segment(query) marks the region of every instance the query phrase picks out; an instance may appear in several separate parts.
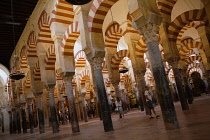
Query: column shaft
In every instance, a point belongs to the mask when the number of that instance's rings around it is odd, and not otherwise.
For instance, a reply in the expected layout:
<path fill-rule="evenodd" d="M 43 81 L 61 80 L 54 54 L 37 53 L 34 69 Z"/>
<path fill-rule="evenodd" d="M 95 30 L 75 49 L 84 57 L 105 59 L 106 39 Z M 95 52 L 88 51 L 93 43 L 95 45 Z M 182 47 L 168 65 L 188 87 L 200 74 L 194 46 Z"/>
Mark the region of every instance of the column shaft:
<path fill-rule="evenodd" d="M 61 103 L 62 113 L 63 120 L 62 124 L 64 125 L 67 124 L 66 115 L 65 114 L 64 101 L 59 102 Z"/>
<path fill-rule="evenodd" d="M 82 103 L 84 114 L 84 115 L 85 122 L 89 122 L 88 121 L 87 108 L 86 109 L 85 98 L 86 97 L 82 96 Z"/>
<path fill-rule="evenodd" d="M 23 134 L 27 133 L 27 128 L 26 115 L 25 109 L 22 108 L 21 111 L 22 120 L 22 124 Z"/>
<path fill-rule="evenodd" d="M 151 67 L 152 65 L 152 70 L 154 77 L 154 78 L 156 85 L 156 89 L 159 101 L 161 108 L 162 113 L 164 122 L 166 129 L 174 129 L 179 128 L 178 120 L 177 119 L 175 110 L 171 96 L 168 82 L 166 76 L 164 67 L 161 56 L 160 51 L 158 45 L 158 41 L 154 40 L 156 41 L 149 41 L 146 43 L 150 59 Z"/>
<path fill-rule="evenodd" d="M 44 122 L 44 113 L 43 112 L 42 99 L 40 95 L 38 98 L 37 96 L 37 100 L 38 112 L 38 118 L 39 122 L 38 120 L 39 126 L 39 132 L 41 133 L 45 133 Z"/>
<path fill-rule="evenodd" d="M 190 87 L 189 88 L 189 83 L 187 77 L 183 77 L 185 88 L 186 94 L 188 101 L 189 104 L 193 104 L 192 103 L 194 99 L 193 93 Z"/>
<path fill-rule="evenodd" d="M 52 121 L 52 125 L 53 133 L 58 133 L 59 131 L 59 126 L 57 118 L 56 110 L 55 106 L 54 93 L 54 86 L 53 88 L 51 87 L 49 91 L 50 105 L 50 116 Z"/>
<path fill-rule="evenodd" d="M 20 110 L 18 108 L 16 112 L 17 122 L 17 129 L 19 135 L 21 132 L 21 128 L 20 115 Z"/>
<path fill-rule="evenodd" d="M 75 101 L 73 93 L 72 85 L 72 81 L 71 81 L 73 77 L 70 77 L 70 81 L 69 79 L 68 82 L 66 85 L 66 90 L 68 98 L 69 106 L 71 120 L 72 130 L 73 133 L 80 132 L 79 125 L 78 121 L 77 114 L 75 106 Z"/>
<path fill-rule="evenodd" d="M 32 106 L 30 103 L 28 106 L 29 115 L 30 129 L 30 133 L 34 133 L 34 122 L 33 113 Z"/>
<path fill-rule="evenodd" d="M 104 130 L 105 132 L 112 131 L 113 131 L 113 127 L 112 123 L 111 114 L 110 108 L 108 103 L 107 96 L 103 80 L 102 69 L 94 69 L 94 74 L 96 82 L 96 83 L 98 94 L 99 99 L 102 111 L 102 115 L 103 119 Z"/>

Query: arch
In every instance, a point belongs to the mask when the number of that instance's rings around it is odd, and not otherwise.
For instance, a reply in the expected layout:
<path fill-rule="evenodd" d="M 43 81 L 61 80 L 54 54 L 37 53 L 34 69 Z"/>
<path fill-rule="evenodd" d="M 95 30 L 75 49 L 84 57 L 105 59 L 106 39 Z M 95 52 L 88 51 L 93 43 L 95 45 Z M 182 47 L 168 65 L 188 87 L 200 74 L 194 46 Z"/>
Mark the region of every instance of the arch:
<path fill-rule="evenodd" d="M 124 57 L 130 57 L 130 55 L 129 50 L 122 50 L 118 52 L 112 57 L 111 61 L 112 69 L 114 70 L 118 70 L 119 69 L 119 65 L 121 61 Z"/>
<path fill-rule="evenodd" d="M 171 69 L 172 68 L 171 65 L 168 64 L 168 62 L 166 62 L 165 71 L 167 76 L 169 73 L 169 72 Z"/>
<path fill-rule="evenodd" d="M 202 70 L 199 68 L 193 68 L 189 70 L 189 75 L 192 76 L 190 75 L 194 72 L 198 72 L 199 73 L 201 77 L 203 77 Z"/>
<path fill-rule="evenodd" d="M 90 78 L 90 70 L 89 69 L 85 69 L 85 71 L 84 69 L 80 75 L 79 80 L 81 81 L 84 76 L 89 76 Z"/>
<path fill-rule="evenodd" d="M 38 27 L 40 32 L 39 32 L 38 36 L 39 38 L 37 39 L 37 43 L 42 42 L 40 43 L 44 43 L 53 44 L 54 43 L 51 37 L 51 32 L 49 24 L 50 20 L 50 18 L 47 14 L 45 10 L 41 13 L 41 14 L 38 21 Z"/>
<path fill-rule="evenodd" d="M 75 66 L 78 67 L 85 67 L 86 63 L 86 56 L 84 51 L 81 50 L 79 51 L 75 54 Z"/>
<path fill-rule="evenodd" d="M 71 4 L 70 4 L 64 0 L 57 0 L 56 4 L 53 11 L 52 12 L 53 18 L 51 18 L 50 22 L 50 26 L 53 22 L 63 23 L 61 24 L 67 24 L 69 25 L 73 23 L 74 17 L 73 5 Z"/>
<path fill-rule="evenodd" d="M 108 79 L 107 77 L 104 81 L 107 89 L 109 86 L 110 88 L 111 84 L 109 77 Z"/>
<path fill-rule="evenodd" d="M 4 84 L 4 85 L 8 83 L 9 70 L 8 72 L 8 70 L 4 65 L 0 64 L 0 74 L 1 72 L 0 77 L 3 79 L 2 84 Z"/>
<path fill-rule="evenodd" d="M 188 71 L 193 68 L 200 68 L 200 66 L 201 68 L 200 63 L 192 63 L 188 65 L 187 71 Z"/>
<path fill-rule="evenodd" d="M 201 62 L 202 61 L 202 57 L 200 56 L 192 56 L 188 57 L 185 61 L 186 65 L 188 65 L 192 63 L 197 60 L 197 61 Z"/>
<path fill-rule="evenodd" d="M 191 28 L 195 28 L 197 30 L 202 27 L 205 26 L 205 23 L 198 21 L 200 22 L 198 22 L 193 21 L 189 23 L 184 26 L 179 33 L 177 39 L 177 44 L 180 44 L 183 37 L 183 35 L 185 32 L 186 31 Z"/>
<path fill-rule="evenodd" d="M 109 10 L 118 0 L 94 0 L 90 9 L 88 17 L 88 27 L 90 32 L 98 33 L 102 33 L 102 29 L 103 21 Z"/>
<path fill-rule="evenodd" d="M 172 69 L 171 68 L 168 74 L 168 77 L 171 84 L 175 83 L 175 79 L 174 74 Z"/>
<path fill-rule="evenodd" d="M 55 47 L 54 45 L 51 45 L 48 49 L 46 53 L 45 63 L 46 65 L 45 66 L 45 70 L 55 70 L 55 62 L 56 60 Z"/>
<path fill-rule="evenodd" d="M 110 25 L 107 29 L 105 33 L 105 47 L 112 48 L 117 48 L 118 42 L 122 36 L 122 29 L 121 29 L 119 24 L 118 23 L 114 23 Z"/>
<path fill-rule="evenodd" d="M 141 38 L 138 42 L 136 46 L 136 56 L 140 58 L 144 58 L 144 53 L 148 52 L 147 51 L 147 47 L 146 44 L 144 40 L 144 37 L 141 37 Z"/>
<path fill-rule="evenodd" d="M 62 46 L 63 50 L 62 52 L 64 56 L 72 56 L 74 55 L 73 51 L 74 45 L 80 34 L 78 24 L 78 22 L 75 22 L 70 25 L 69 26 L 66 31 L 64 35 L 64 37 L 62 41 L 61 48 Z"/>
<path fill-rule="evenodd" d="M 181 40 L 181 45 L 182 47 L 179 52 L 179 53 L 182 58 L 186 58 L 186 54 L 191 50 L 194 48 L 197 48 L 203 50 L 204 47 L 202 42 L 193 41 L 193 39 L 191 38 L 188 38 L 184 39 L 182 42 Z"/>
<path fill-rule="evenodd" d="M 194 10 L 188 11 L 180 15 L 175 19 L 174 20 L 170 25 L 168 28 L 169 40 L 175 42 L 176 42 L 178 36 L 181 29 L 187 24 L 193 21 L 202 21 L 206 24 L 208 24 L 208 21 L 205 10 L 203 9 L 201 10 Z"/>
<path fill-rule="evenodd" d="M 28 47 L 27 50 L 27 57 L 37 57 L 36 46 L 36 37 L 34 31 L 32 31 L 29 35 L 27 43 Z"/>
<path fill-rule="evenodd" d="M 165 18 L 171 18 L 171 13 L 174 5 L 176 4 L 177 0 L 159 0 L 158 3 L 158 8 L 160 12 L 163 16 Z"/>
<path fill-rule="evenodd" d="M 37 62 L 34 69 L 34 80 L 37 81 L 41 81 L 41 75 L 40 70 L 39 61 L 37 61 Z"/>
<path fill-rule="evenodd" d="M 26 89 L 30 89 L 31 88 L 31 84 L 30 80 L 31 82 L 30 77 L 30 72 L 28 70 L 28 72 L 25 79 L 25 87 Z"/>
<path fill-rule="evenodd" d="M 57 70 L 55 71 L 56 79 L 57 80 L 63 80 L 61 76 L 60 75 L 59 71 Z"/>
<path fill-rule="evenodd" d="M 25 45 L 21 50 L 20 56 L 21 60 L 20 65 L 21 69 L 23 69 L 27 68 L 27 64 L 28 66 L 27 62 L 26 49 Z"/>

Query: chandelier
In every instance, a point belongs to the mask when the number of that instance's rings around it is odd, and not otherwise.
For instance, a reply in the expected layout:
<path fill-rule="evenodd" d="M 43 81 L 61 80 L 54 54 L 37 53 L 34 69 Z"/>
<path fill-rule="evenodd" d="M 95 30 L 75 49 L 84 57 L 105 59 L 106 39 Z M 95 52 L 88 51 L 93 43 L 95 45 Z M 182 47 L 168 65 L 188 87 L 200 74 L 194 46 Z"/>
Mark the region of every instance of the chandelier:
<path fill-rule="evenodd" d="M 13 73 L 9 75 L 9 78 L 13 80 L 19 80 L 24 78 L 25 76 L 25 74 L 23 73 Z"/>
<path fill-rule="evenodd" d="M 88 3 L 92 0 L 64 0 L 67 2 L 74 5 L 83 5 Z"/>

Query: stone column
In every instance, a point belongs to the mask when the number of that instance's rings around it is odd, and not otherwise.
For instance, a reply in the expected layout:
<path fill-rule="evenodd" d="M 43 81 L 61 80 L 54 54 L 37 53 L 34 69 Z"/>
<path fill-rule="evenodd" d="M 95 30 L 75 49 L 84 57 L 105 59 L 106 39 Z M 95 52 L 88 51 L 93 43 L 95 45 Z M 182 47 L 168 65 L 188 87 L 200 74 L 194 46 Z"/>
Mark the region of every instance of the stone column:
<path fill-rule="evenodd" d="M 98 95 L 101 107 L 103 119 L 104 131 L 107 132 L 115 130 L 113 128 L 111 116 L 111 113 L 107 98 L 107 96 L 104 83 L 102 72 L 102 66 L 103 58 L 97 57 L 96 57 L 89 61 L 90 63 L 93 67 L 95 80 L 96 80 L 96 85 L 98 93 Z"/>
<path fill-rule="evenodd" d="M 169 85 L 166 77 L 165 70 L 162 59 L 161 54 L 159 48 L 158 38 L 157 34 L 159 30 L 159 25 L 151 23 L 148 23 L 140 28 L 139 27 L 139 32 L 145 37 L 145 41 L 146 43 L 149 56 L 153 74 L 156 85 L 156 89 L 159 101 L 161 108 L 163 118 L 166 129 L 175 129 L 179 128 L 178 120 L 177 119 L 175 110 L 170 92 Z"/>
<path fill-rule="evenodd" d="M 82 102 L 83 110 L 84 114 L 84 118 L 85 122 L 88 122 L 88 117 L 87 110 L 85 102 L 85 93 L 83 93 L 81 94 Z"/>
<path fill-rule="evenodd" d="M 21 132 L 21 127 L 20 114 L 20 109 L 19 106 L 16 110 L 16 117 L 17 123 L 16 121 L 17 125 L 16 123 L 18 134 L 22 133 Z"/>
<path fill-rule="evenodd" d="M 182 110 L 189 110 L 189 107 L 187 101 L 185 92 L 183 88 L 182 81 L 180 73 L 178 66 L 179 58 L 177 57 L 171 57 L 167 59 L 169 64 L 172 66 L 173 71 L 175 79 L 176 85 L 178 90 L 179 98 L 181 104 Z"/>
<path fill-rule="evenodd" d="M 63 120 L 62 124 L 64 125 L 68 124 L 67 123 L 65 112 L 64 104 L 64 100 L 61 100 L 60 103 L 61 103 L 62 113 Z"/>
<path fill-rule="evenodd" d="M 43 106 L 42 101 L 43 103 L 42 98 L 42 93 L 38 93 L 40 94 L 37 94 L 36 99 L 38 110 L 38 118 L 39 122 L 38 120 L 39 126 L 39 130 L 40 134 L 42 133 L 46 133 L 45 132 L 44 124 L 45 126 L 44 117 Z"/>
<path fill-rule="evenodd" d="M 21 112 L 22 120 L 22 124 L 23 134 L 27 133 L 27 127 L 26 116 L 25 107 L 26 103 L 21 103 L 22 105 Z"/>
<path fill-rule="evenodd" d="M 66 86 L 66 90 L 68 98 L 69 106 L 71 120 L 72 132 L 75 133 L 80 132 L 79 124 L 78 121 L 76 109 L 75 105 L 75 101 L 73 93 L 72 85 L 72 81 L 74 73 L 63 73 L 61 74 L 62 76 Z"/>
<path fill-rule="evenodd" d="M 112 83 L 115 89 L 116 97 L 120 97 L 119 98 L 121 97 L 119 89 L 119 85 L 118 87 L 119 83 L 120 82 L 114 82 Z"/>
<path fill-rule="evenodd" d="M 15 134 L 16 134 L 16 127 L 17 121 L 16 112 L 16 108 L 12 108 L 12 133 Z"/>
<path fill-rule="evenodd" d="M 32 99 L 34 98 L 27 98 L 28 109 L 29 115 L 30 131 L 30 133 L 34 133 L 34 121 L 33 114 L 32 103 Z"/>
<path fill-rule="evenodd" d="M 50 112 L 52 123 L 52 125 L 53 133 L 58 133 L 59 131 L 59 123 L 58 123 L 56 110 L 54 96 L 54 89 L 55 85 L 54 84 L 52 85 L 48 85 L 49 92 L 50 106 Z"/>
<path fill-rule="evenodd" d="M 189 84 L 186 72 L 188 70 L 184 69 L 181 71 L 181 72 L 184 82 L 184 86 L 186 94 L 188 100 L 188 104 L 192 104 L 194 99 L 193 93 L 189 85 Z"/>
<path fill-rule="evenodd" d="M 12 111 L 8 111 L 9 115 L 9 123 L 10 133 L 11 135 L 13 131 L 11 130 L 13 130 L 12 127 Z"/>

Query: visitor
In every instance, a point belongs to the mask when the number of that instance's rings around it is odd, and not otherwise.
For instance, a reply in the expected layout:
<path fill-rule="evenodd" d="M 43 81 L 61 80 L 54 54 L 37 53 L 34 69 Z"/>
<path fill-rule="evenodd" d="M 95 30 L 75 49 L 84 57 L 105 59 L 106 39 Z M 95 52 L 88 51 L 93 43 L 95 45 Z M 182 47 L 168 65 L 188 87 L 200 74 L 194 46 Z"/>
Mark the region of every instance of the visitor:
<path fill-rule="evenodd" d="M 153 94 L 152 91 L 149 91 L 149 87 L 147 85 L 145 88 L 145 94 L 146 100 L 148 107 L 150 110 L 150 119 L 154 118 L 152 115 L 152 111 L 153 113 L 156 117 L 157 118 L 160 116 L 158 115 L 157 115 L 152 102 L 152 98 Z"/>

